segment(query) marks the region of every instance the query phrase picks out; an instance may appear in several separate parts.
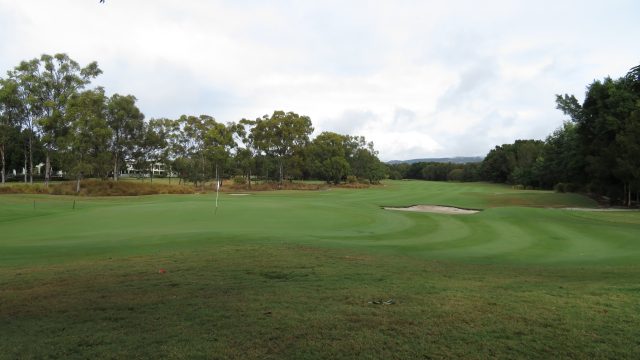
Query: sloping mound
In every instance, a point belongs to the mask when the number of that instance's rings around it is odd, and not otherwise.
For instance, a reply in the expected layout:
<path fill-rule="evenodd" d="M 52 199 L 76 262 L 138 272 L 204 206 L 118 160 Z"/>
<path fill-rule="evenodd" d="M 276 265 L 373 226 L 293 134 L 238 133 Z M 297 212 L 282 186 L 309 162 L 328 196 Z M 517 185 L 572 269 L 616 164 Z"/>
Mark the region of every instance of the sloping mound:
<path fill-rule="evenodd" d="M 474 214 L 480 212 L 477 210 L 465 209 L 453 207 L 444 206 L 428 205 L 416 205 L 408 207 L 384 207 L 385 210 L 405 211 L 420 212 L 424 212 L 444 214 L 457 215 L 467 215 Z"/>

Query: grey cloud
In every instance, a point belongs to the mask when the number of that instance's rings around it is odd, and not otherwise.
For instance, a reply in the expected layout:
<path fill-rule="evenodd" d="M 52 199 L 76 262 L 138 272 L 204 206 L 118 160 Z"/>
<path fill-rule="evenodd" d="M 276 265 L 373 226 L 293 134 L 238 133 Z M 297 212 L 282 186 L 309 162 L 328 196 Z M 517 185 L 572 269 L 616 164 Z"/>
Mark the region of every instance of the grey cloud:
<path fill-rule="evenodd" d="M 499 68 L 494 60 L 487 59 L 483 59 L 461 73 L 459 82 L 455 85 L 451 87 L 438 99 L 437 110 L 444 110 L 453 107 L 459 106 L 469 100 L 479 98 L 483 94 L 483 90 L 489 89 L 491 85 L 498 81 Z"/>
<path fill-rule="evenodd" d="M 392 123 L 394 127 L 411 127 L 416 125 L 417 117 L 415 112 L 409 109 L 399 107 L 394 111 L 393 123 Z"/>
<path fill-rule="evenodd" d="M 380 120 L 379 116 L 370 111 L 356 110 L 345 110 L 340 116 L 326 119 L 321 119 L 321 121 L 317 123 L 316 128 L 317 132 L 326 131 L 330 131 L 342 134 L 357 135 L 362 135 L 367 125 L 381 121 Z"/>
<path fill-rule="evenodd" d="M 486 115 L 476 124 L 470 127 L 461 134 L 453 134 L 441 135 L 443 142 L 446 146 L 446 153 L 438 154 L 444 156 L 483 156 L 487 154 L 490 149 L 497 145 L 514 141 L 507 132 L 511 128 L 516 124 L 517 120 L 514 114 L 502 114 L 497 111 L 493 111 Z"/>
<path fill-rule="evenodd" d="M 206 114 L 211 115 L 224 122 L 240 120 L 231 117 L 245 102 L 241 97 L 231 91 L 207 82 L 190 69 L 167 61 L 157 60 L 145 67 L 133 66 L 123 63 L 109 63 L 101 66 L 104 71 L 104 75 L 98 79 L 97 83 L 104 84 L 108 93 L 133 94 L 138 98 L 140 107 L 147 117 L 177 117 L 183 114 L 191 114 L 195 115 Z"/>

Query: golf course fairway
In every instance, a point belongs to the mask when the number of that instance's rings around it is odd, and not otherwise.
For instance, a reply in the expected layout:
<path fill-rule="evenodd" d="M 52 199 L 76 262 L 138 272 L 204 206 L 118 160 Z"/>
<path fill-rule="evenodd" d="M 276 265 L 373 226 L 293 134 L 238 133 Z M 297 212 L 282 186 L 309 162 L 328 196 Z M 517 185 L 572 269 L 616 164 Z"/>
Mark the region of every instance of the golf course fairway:
<path fill-rule="evenodd" d="M 366 189 L 256 192 L 246 196 L 222 194 L 216 211 L 214 194 L 98 198 L 39 195 L 0 195 L 0 358 L 148 358 L 315 359 L 368 358 L 402 359 L 419 358 L 638 358 L 640 354 L 640 211 L 584 211 L 566 208 L 596 208 L 595 202 L 583 196 L 542 191 L 519 191 L 507 186 L 478 183 L 443 183 L 419 181 L 391 181 Z M 474 214 L 459 215 L 387 210 L 383 207 L 406 207 L 414 205 L 436 205 L 481 210 Z"/>

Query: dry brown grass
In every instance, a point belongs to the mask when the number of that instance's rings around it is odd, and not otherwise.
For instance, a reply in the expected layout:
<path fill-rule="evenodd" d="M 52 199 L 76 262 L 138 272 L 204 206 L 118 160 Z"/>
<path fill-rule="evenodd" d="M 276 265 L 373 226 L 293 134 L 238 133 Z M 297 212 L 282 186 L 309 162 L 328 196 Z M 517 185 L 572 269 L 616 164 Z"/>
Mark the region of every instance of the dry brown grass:
<path fill-rule="evenodd" d="M 228 182 L 224 182 L 221 191 L 227 192 L 246 191 L 262 191 L 285 190 L 318 190 L 327 189 L 329 185 L 322 183 L 289 182 L 283 182 L 282 184 L 275 182 L 270 182 L 252 183 L 250 188 L 248 184 L 235 184 L 230 181 Z"/>
<path fill-rule="evenodd" d="M 15 184 L 0 187 L 0 194 L 40 194 L 63 195 L 98 196 L 133 196 L 163 194 L 191 194 L 196 191 L 193 187 L 177 185 L 146 183 L 126 182 L 116 182 L 109 180 L 101 180 L 89 179 L 81 182 L 80 193 L 76 193 L 76 183 L 73 181 L 51 184 L 48 188 L 43 184 Z"/>
<path fill-rule="evenodd" d="M 198 192 L 215 192 L 214 184 L 197 185 L 189 184 L 182 185 L 170 184 L 160 182 L 114 181 L 108 180 L 88 179 L 81 181 L 80 192 L 76 194 L 76 182 L 72 181 L 56 183 L 51 183 L 48 188 L 42 183 L 31 184 L 15 183 L 0 187 L 0 194 L 40 194 L 63 195 L 99 196 L 131 196 L 165 194 L 192 194 Z M 359 189 L 368 188 L 373 185 L 359 183 L 347 183 L 336 185 L 332 185 L 324 183 L 304 182 L 292 182 L 286 181 L 281 184 L 277 182 L 255 182 L 251 184 L 236 184 L 232 181 L 224 180 L 220 192 L 270 191 L 281 190 L 301 190 L 305 191 L 324 190 L 334 187 L 339 188 Z"/>

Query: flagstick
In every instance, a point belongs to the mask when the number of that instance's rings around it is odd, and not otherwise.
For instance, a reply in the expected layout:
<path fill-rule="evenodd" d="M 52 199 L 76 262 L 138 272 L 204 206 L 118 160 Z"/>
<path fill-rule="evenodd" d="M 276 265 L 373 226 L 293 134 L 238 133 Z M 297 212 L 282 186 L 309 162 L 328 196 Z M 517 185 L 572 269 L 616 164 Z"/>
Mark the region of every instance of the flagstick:
<path fill-rule="evenodd" d="M 217 214 L 218 206 L 218 200 L 219 194 L 220 182 L 218 176 L 218 170 L 216 165 L 216 199 L 214 215 Z"/>
<path fill-rule="evenodd" d="M 219 182 L 217 182 L 217 186 L 216 197 L 215 213 L 217 213 L 218 207 L 219 188 Z"/>

